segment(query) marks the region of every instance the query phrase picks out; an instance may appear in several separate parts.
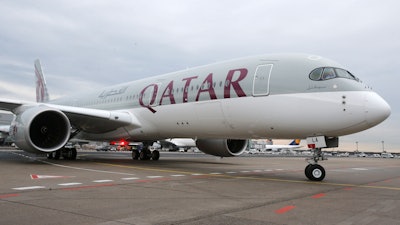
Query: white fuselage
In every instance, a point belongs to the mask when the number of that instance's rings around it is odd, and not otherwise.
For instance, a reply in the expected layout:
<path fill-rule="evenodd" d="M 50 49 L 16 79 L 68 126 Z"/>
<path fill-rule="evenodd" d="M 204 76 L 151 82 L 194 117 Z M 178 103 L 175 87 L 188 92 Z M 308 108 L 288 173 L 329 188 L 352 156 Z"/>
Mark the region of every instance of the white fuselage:
<path fill-rule="evenodd" d="M 256 138 L 303 138 L 322 135 L 335 137 L 361 131 L 376 125 L 389 116 L 391 108 L 381 97 L 356 79 L 340 78 L 316 81 L 309 78 L 310 74 L 315 68 L 324 67 L 341 68 L 337 63 L 318 57 L 302 55 L 268 55 L 225 62 L 186 70 L 105 88 L 97 91 L 52 101 L 52 104 L 128 112 L 136 121 L 140 121 L 140 126 L 126 126 L 110 132 L 97 134 L 81 131 L 75 138 L 99 140 L 109 140 L 120 138 L 142 141 L 147 140 L 157 140 L 169 138 L 192 138 L 196 139 L 219 138 L 241 139 Z"/>

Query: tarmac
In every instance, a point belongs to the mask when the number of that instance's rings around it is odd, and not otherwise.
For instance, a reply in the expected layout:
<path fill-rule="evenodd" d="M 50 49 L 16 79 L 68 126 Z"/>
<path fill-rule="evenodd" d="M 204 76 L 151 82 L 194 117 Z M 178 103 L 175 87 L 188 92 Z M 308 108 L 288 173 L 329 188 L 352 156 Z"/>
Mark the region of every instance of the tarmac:
<path fill-rule="evenodd" d="M 305 162 L 303 158 L 268 157 L 262 156 L 250 157 L 219 158 L 197 153 L 171 153 L 161 152 L 160 161 L 132 161 L 129 152 L 78 152 L 78 159 L 74 161 L 62 160 L 49 160 L 43 156 L 36 156 L 14 149 L 1 149 L 0 154 L 0 224 L 108 224 L 183 224 L 187 225 L 204 224 L 325 224 L 347 225 L 360 224 L 400 224 L 400 159 L 362 158 L 334 158 L 321 162 L 327 173 L 324 182 L 310 182 L 304 175 Z"/>

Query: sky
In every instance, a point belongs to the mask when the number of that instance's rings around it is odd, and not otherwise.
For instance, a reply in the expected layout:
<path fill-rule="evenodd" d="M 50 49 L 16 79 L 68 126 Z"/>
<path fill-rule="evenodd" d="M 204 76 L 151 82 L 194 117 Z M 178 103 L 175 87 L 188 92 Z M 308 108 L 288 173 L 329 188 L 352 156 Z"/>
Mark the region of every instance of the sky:
<path fill-rule="evenodd" d="M 388 119 L 374 128 L 355 134 L 341 137 L 339 150 L 350 151 L 356 150 L 357 143 L 359 151 L 381 151 L 400 152 L 400 101 L 399 81 L 400 43 L 400 1 L 394 0 L 369 1 L 365 0 L 337 0 L 333 1 L 303 0 L 296 1 L 224 0 L 215 1 L 201 0 L 137 0 L 133 1 L 113 0 L 63 0 L 55 1 L 1 0 L 0 5 L 0 98 L 4 98 L 35 101 L 33 62 L 36 58 L 40 58 L 46 78 L 51 99 L 63 96 L 83 90 L 90 90 L 113 84 L 125 82 L 224 60 L 247 56 L 269 53 L 307 53 L 320 55 L 338 62 L 370 86 L 391 105 L 392 113 Z"/>

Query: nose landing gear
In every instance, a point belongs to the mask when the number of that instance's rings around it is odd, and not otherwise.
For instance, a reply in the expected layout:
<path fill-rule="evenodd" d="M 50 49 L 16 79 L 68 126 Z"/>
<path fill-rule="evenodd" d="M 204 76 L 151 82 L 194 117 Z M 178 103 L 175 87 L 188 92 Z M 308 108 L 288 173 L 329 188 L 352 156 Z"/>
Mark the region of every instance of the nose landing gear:
<path fill-rule="evenodd" d="M 305 167 L 305 174 L 308 179 L 312 181 L 322 181 L 325 177 L 325 173 L 326 175 L 325 169 L 320 165 L 318 163 L 319 160 L 327 160 L 327 158 L 323 156 L 323 154 L 321 148 L 320 148 L 313 149 L 314 152 L 312 157 L 305 160 L 307 160 L 309 164 Z"/>
<path fill-rule="evenodd" d="M 334 148 L 339 146 L 339 138 L 337 137 L 317 136 L 313 136 L 315 137 L 308 137 L 307 140 L 308 147 L 313 149 L 313 156 L 305 160 L 309 163 L 306 167 L 305 170 L 305 174 L 308 179 L 312 181 L 322 181 L 325 177 L 326 173 L 324 168 L 320 165 L 318 163 L 319 160 L 327 160 L 322 151 L 322 148 Z"/>

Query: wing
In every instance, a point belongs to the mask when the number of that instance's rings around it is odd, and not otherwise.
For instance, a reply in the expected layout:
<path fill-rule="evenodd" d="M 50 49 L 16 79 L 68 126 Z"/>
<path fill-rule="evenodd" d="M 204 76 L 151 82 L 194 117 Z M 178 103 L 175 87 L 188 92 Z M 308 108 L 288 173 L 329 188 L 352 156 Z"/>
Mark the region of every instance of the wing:
<path fill-rule="evenodd" d="M 49 107 L 58 109 L 65 113 L 69 119 L 72 126 L 86 132 L 91 133 L 102 133 L 118 129 L 118 128 L 126 126 L 141 127 L 139 120 L 133 115 L 127 111 L 112 111 L 86 108 L 66 106 L 47 104 L 43 104 Z"/>
<path fill-rule="evenodd" d="M 75 128 L 85 132 L 92 133 L 102 133 L 112 131 L 125 126 L 130 126 L 139 128 L 141 125 L 138 119 L 134 115 L 127 111 L 113 111 L 94 109 L 85 108 L 41 103 L 19 101 L 0 99 L 0 110 L 10 111 L 16 114 L 22 109 L 23 110 L 26 108 L 44 106 L 51 108 L 57 109 L 61 111 L 69 118 L 71 125 Z"/>
<path fill-rule="evenodd" d="M 14 112 L 15 109 L 23 105 L 29 105 L 33 103 L 31 102 L 18 101 L 5 99 L 0 99 L 0 110 L 11 111 L 9 112 Z M 34 102 L 33 104 L 35 104 Z"/>

